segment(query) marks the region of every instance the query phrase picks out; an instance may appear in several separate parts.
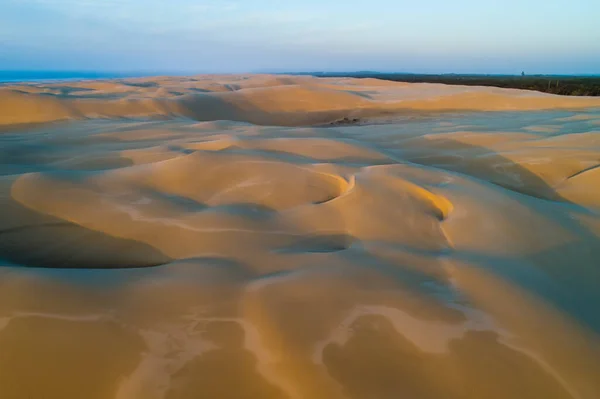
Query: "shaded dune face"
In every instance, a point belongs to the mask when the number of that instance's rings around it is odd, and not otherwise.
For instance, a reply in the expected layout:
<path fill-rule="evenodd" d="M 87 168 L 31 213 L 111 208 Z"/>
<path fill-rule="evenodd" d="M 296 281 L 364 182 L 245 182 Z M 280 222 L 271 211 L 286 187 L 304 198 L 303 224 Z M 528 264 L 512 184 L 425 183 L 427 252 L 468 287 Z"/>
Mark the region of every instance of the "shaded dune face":
<path fill-rule="evenodd" d="M 0 398 L 190 399 L 195 398 L 349 398 L 567 398 L 590 399 L 600 397 L 600 312 L 600 268 L 600 175 L 600 114 L 594 99 L 572 99 L 510 90 L 398 84 L 367 80 L 256 76 L 172 78 L 25 85 L 0 88 L 0 289 Z M 2 103 L 16 108 L 5 118 Z"/>

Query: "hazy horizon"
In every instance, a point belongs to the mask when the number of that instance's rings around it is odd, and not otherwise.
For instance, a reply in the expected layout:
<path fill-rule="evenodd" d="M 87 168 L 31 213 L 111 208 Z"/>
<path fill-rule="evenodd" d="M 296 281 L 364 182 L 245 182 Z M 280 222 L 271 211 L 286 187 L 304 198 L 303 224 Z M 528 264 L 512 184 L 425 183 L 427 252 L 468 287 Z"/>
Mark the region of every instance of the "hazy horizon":
<path fill-rule="evenodd" d="M 59 81 L 70 80 L 145 78 L 161 76 L 190 76 L 206 74 L 222 75 L 231 75 L 236 73 L 218 72 L 198 72 L 190 71 L 186 72 L 176 71 L 117 71 L 77 70 L 40 70 L 0 70 L 0 83 L 55 80 Z M 302 75 L 358 75 L 363 74 L 367 75 L 376 74 L 386 75 L 445 76 L 491 76 L 520 76 L 522 73 L 457 73 L 453 72 L 431 73 L 424 73 L 409 71 L 396 71 L 374 70 L 364 69 L 366 70 L 309 70 L 305 71 L 267 70 L 245 72 L 249 74 L 279 74 Z M 526 73 L 526 76 L 555 77 L 598 77 L 600 74 L 547 74 L 535 73 Z"/>

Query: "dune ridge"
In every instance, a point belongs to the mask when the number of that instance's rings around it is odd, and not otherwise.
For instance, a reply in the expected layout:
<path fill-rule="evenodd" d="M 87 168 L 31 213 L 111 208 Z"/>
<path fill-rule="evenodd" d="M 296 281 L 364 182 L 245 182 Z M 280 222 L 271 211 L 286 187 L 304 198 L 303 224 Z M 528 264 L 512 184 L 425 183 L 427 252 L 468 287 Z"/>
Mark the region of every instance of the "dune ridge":
<path fill-rule="evenodd" d="M 370 79 L 324 79 L 263 75 L 176 77 L 0 86 L 0 398 L 133 399 L 241 398 L 319 399 L 414 398 L 432 399 L 527 398 L 594 399 L 600 396 L 600 289 L 600 129 L 600 103 L 594 98 L 568 98 L 513 90 L 383 82 Z"/>
<path fill-rule="evenodd" d="M 408 84 L 388 82 L 384 84 L 374 79 L 320 79 L 308 77 L 224 76 L 216 78 L 162 78 L 154 80 L 148 78 L 95 82 L 43 83 L 0 87 L 0 125 L 7 125 L 48 122 L 72 119 L 152 117 L 159 118 L 185 117 L 200 121 L 221 120 L 240 121 L 263 125 L 299 126 L 332 123 L 351 114 L 354 118 L 382 116 L 409 110 L 434 111 L 493 111 L 559 109 L 575 109 L 600 107 L 600 98 L 563 97 L 525 91 L 482 87 L 452 86 L 437 84 Z"/>

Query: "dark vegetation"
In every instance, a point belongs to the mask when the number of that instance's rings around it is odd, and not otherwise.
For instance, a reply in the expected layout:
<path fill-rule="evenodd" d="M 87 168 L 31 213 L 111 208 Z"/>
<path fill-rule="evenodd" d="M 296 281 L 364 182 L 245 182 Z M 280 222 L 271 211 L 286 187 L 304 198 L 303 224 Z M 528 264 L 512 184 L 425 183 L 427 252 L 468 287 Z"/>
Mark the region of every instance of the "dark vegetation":
<path fill-rule="evenodd" d="M 600 76 L 541 75 L 478 75 L 444 74 L 439 75 L 425 74 L 391 73 L 365 72 L 339 73 L 320 72 L 306 74 L 321 77 L 341 77 L 374 78 L 392 81 L 419 83 L 439 83 L 455 85 L 486 86 L 531 90 L 561 95 L 578 96 L 600 96 Z"/>
<path fill-rule="evenodd" d="M 340 126 L 341 125 L 351 125 L 356 124 L 360 122 L 360 119 L 358 118 L 351 118 L 345 117 L 341 119 L 330 123 L 330 125 Z"/>

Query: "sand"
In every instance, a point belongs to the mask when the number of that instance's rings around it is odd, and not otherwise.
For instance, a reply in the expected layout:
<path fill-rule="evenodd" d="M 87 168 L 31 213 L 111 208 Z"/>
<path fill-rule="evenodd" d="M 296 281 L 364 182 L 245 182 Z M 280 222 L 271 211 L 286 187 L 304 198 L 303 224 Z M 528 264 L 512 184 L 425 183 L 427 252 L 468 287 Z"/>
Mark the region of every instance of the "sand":
<path fill-rule="evenodd" d="M 94 399 L 283 398 L 335 399 L 440 398 L 561 398 L 596 399 L 600 393 L 600 98 L 566 97 L 506 89 L 383 82 L 372 80 L 255 75 L 177 77 L 0 85 L 0 399 Z"/>

